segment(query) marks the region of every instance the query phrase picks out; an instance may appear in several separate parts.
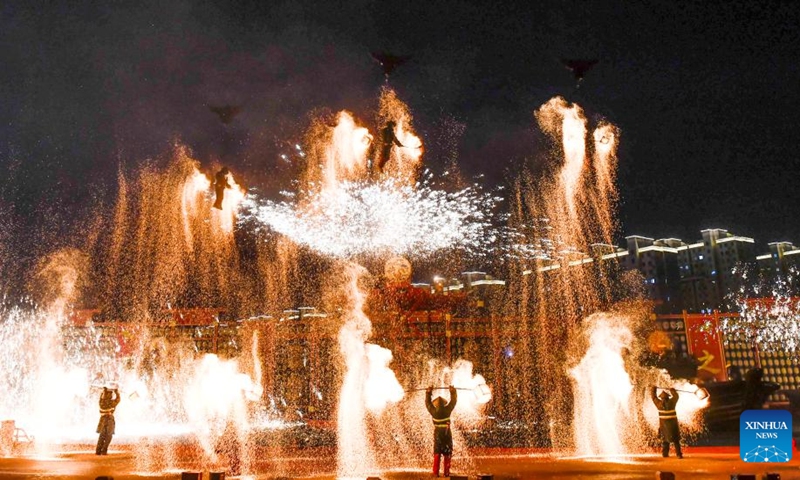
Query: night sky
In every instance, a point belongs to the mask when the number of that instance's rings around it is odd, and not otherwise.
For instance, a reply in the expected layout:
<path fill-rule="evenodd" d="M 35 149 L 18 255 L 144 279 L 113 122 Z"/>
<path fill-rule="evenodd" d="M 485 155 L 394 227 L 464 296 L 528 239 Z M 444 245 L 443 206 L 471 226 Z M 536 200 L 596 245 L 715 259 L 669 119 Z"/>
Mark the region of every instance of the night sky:
<path fill-rule="evenodd" d="M 461 2 L 449 1 L 249 2 L 164 0 L 149 2 L 3 2 L 0 11 L 0 185 L 1 217 L 6 238 L 14 224 L 49 231 L 75 224 L 99 204 L 112 202 L 118 168 L 131 171 L 148 159 L 164 155 L 176 140 L 187 145 L 209 171 L 221 159 L 249 186 L 272 192 L 289 178 L 293 167 L 279 158 L 301 140 L 312 111 L 348 109 L 371 127 L 383 75 L 368 52 L 379 49 L 414 56 L 389 81 L 415 114 L 415 127 L 427 145 L 426 163 L 437 172 L 456 154 L 465 174 L 484 174 L 487 185 L 501 184 L 525 164 L 536 168 L 547 147 L 534 122 L 533 111 L 555 94 L 580 103 L 593 121 L 604 118 L 621 127 L 619 182 L 621 233 L 697 240 L 701 228 L 718 227 L 755 238 L 761 244 L 782 239 L 800 243 L 798 174 L 800 170 L 800 9 L 791 2 Z M 559 58 L 599 58 L 579 89 Z M 209 109 L 209 105 L 242 105 L 242 112 L 225 127 Z"/>

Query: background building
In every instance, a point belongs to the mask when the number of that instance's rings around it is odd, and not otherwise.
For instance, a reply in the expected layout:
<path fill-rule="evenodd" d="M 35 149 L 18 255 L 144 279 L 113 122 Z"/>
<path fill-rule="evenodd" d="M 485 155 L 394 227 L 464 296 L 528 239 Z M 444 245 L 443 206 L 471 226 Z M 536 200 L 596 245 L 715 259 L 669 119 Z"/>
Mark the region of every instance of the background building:
<path fill-rule="evenodd" d="M 709 312 L 715 310 L 729 311 L 730 297 L 741 288 L 741 276 L 736 273 L 737 268 L 756 266 L 755 243 L 753 238 L 735 235 L 724 229 L 709 229 L 701 231 L 702 239 L 691 244 L 675 238 L 655 239 L 636 235 L 626 237 L 627 245 L 627 255 L 618 258 L 623 268 L 637 270 L 643 275 L 649 297 L 655 301 L 657 311 L 666 313 L 683 311 L 698 312 Z"/>
<path fill-rule="evenodd" d="M 622 268 L 630 270 L 638 270 L 643 276 L 648 296 L 656 302 L 656 309 L 663 311 L 680 311 L 685 308 L 680 288 L 682 278 L 679 260 L 679 248 L 687 245 L 680 240 L 671 238 L 656 240 L 646 237 L 634 235 L 626 237 L 627 245 L 627 255 L 619 257 Z"/>
<path fill-rule="evenodd" d="M 756 257 L 760 271 L 768 278 L 773 280 L 781 276 L 785 277 L 789 275 L 792 270 L 800 268 L 800 247 L 795 246 L 790 242 L 773 242 L 768 244 L 770 252 Z"/>

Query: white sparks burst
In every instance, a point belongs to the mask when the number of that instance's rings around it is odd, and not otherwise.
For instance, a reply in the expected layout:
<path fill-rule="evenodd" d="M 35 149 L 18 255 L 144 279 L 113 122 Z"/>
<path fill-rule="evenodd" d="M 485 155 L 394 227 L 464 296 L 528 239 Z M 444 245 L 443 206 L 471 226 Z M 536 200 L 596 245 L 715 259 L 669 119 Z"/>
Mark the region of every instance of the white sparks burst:
<path fill-rule="evenodd" d="M 721 326 L 723 330 L 730 337 L 750 340 L 769 350 L 783 351 L 793 353 L 799 353 L 800 347 L 800 299 L 779 295 L 761 302 L 740 303 L 740 319 L 727 318 L 723 321 Z"/>
<path fill-rule="evenodd" d="M 781 351 L 796 355 L 800 354 L 800 297 L 796 297 L 798 273 L 796 269 L 791 269 L 788 275 L 770 279 L 762 279 L 750 288 L 743 288 L 733 299 L 739 311 L 739 317 L 727 317 L 721 320 L 720 327 L 729 341 L 742 341 L 756 344 L 768 351 Z"/>
<path fill-rule="evenodd" d="M 413 255 L 426 255 L 445 248 L 460 247 L 475 253 L 496 240 L 491 224 L 490 212 L 499 200 L 473 186 L 454 192 L 433 189 L 427 182 L 418 183 L 414 188 L 398 184 L 393 179 L 379 182 L 342 182 L 334 189 L 326 189 L 302 195 L 303 200 L 276 202 L 259 200 L 250 195 L 243 204 L 248 213 L 242 216 L 243 220 L 251 219 L 323 254 L 343 258 L 366 253 L 383 253 Z"/>

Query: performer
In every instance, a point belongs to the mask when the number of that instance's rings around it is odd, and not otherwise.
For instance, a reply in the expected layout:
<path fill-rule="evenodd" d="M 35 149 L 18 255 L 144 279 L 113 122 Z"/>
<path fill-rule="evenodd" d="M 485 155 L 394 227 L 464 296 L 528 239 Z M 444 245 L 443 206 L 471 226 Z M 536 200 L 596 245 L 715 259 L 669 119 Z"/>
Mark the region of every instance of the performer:
<path fill-rule="evenodd" d="M 100 419 L 97 428 L 97 432 L 99 436 L 96 448 L 96 455 L 107 455 L 108 448 L 115 431 L 115 420 L 114 415 L 115 409 L 120 401 L 120 396 L 117 388 L 111 389 L 104 387 L 99 400 Z"/>
<path fill-rule="evenodd" d="M 449 477 L 450 473 L 452 450 L 452 435 L 450 426 L 451 424 L 450 416 L 456 405 L 457 399 L 457 391 L 452 385 L 449 387 L 450 397 L 450 402 L 445 405 L 445 401 L 441 396 L 431 401 L 433 387 L 429 387 L 426 391 L 426 407 L 432 417 L 434 428 L 434 452 L 433 475 L 439 477 L 440 456 L 444 458 L 444 464 L 443 469 L 444 477 Z"/>
<path fill-rule="evenodd" d="M 680 434 L 676 411 L 676 405 L 679 399 L 678 392 L 673 388 L 669 388 L 669 394 L 665 389 L 660 395 L 656 396 L 657 387 L 653 386 L 651 389 L 651 397 L 658 410 L 659 418 L 659 433 L 662 443 L 662 457 L 669 457 L 670 442 L 674 444 L 676 455 L 678 459 L 683 458 L 680 443 Z"/>
<path fill-rule="evenodd" d="M 217 209 L 222 210 L 222 201 L 223 203 L 225 189 L 232 187 L 228 184 L 227 177 L 229 173 L 229 169 L 226 167 L 222 167 L 222 169 L 216 173 L 215 177 L 214 188 L 216 196 L 216 200 L 213 207 Z"/>
<path fill-rule="evenodd" d="M 384 167 L 390 158 L 392 148 L 395 146 L 405 148 L 405 147 L 397 138 L 394 132 L 397 124 L 393 121 L 388 121 L 381 131 L 380 142 L 380 148 L 379 155 L 375 163 L 379 171 L 383 171 Z"/>

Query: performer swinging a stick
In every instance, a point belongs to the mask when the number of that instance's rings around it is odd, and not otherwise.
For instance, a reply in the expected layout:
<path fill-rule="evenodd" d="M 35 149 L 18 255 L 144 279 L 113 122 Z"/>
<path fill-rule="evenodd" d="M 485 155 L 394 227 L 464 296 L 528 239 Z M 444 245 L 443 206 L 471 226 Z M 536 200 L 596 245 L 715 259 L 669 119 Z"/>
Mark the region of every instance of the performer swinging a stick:
<path fill-rule="evenodd" d="M 433 474 L 437 478 L 439 474 L 440 458 L 444 458 L 443 464 L 444 477 L 450 477 L 450 471 L 453 444 L 450 425 L 451 423 L 450 416 L 457 403 L 457 389 L 451 385 L 449 388 L 450 396 L 450 402 L 446 404 L 444 399 L 440 396 L 432 401 L 432 395 L 433 387 L 426 388 L 426 406 L 433 419 L 434 429 L 434 451 Z"/>

